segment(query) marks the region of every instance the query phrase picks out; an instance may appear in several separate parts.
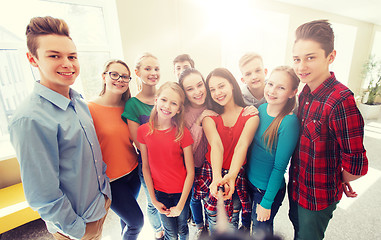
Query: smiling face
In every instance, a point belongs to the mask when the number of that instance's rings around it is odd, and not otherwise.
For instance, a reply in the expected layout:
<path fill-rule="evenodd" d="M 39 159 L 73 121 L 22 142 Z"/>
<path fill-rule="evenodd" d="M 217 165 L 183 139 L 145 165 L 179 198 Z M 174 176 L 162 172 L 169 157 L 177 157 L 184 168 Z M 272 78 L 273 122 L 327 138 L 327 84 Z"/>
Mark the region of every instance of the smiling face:
<path fill-rule="evenodd" d="M 130 73 L 127 68 L 123 65 L 119 63 L 114 63 L 109 66 L 109 67 L 106 72 L 102 75 L 104 83 L 106 84 L 106 92 L 108 92 L 120 95 L 127 91 L 129 86 L 129 83 L 124 81 L 120 76 L 118 80 L 113 80 L 110 76 L 109 72 L 116 73 L 120 75 L 121 76 L 130 76 Z"/>
<path fill-rule="evenodd" d="M 265 84 L 265 78 L 267 74 L 267 70 L 263 66 L 262 60 L 258 58 L 254 58 L 254 59 L 250 61 L 244 65 L 240 68 L 242 74 L 242 78 L 241 79 L 243 83 L 247 85 L 251 92 L 257 90 L 255 89 L 262 90 Z"/>
<path fill-rule="evenodd" d="M 165 88 L 155 100 L 155 103 L 158 116 L 159 119 L 168 120 L 173 118 L 176 114 L 180 112 L 180 108 L 182 103 L 181 101 L 181 97 L 177 92 L 170 88 Z"/>
<path fill-rule="evenodd" d="M 216 76 L 212 76 L 209 81 L 209 90 L 211 94 L 212 99 L 217 103 L 222 106 L 226 105 L 232 101 L 234 101 L 233 96 L 233 87 L 231 83 L 226 79 L 222 77 Z"/>
<path fill-rule="evenodd" d="M 264 95 L 266 100 L 269 105 L 284 105 L 287 103 L 288 99 L 294 97 L 297 91 L 297 89 L 293 89 L 293 82 L 289 74 L 284 71 L 273 71 L 269 79 L 268 80 L 264 89 Z"/>
<path fill-rule="evenodd" d="M 321 48 L 321 46 L 318 42 L 311 40 L 299 40 L 294 44 L 293 53 L 293 59 L 294 61 L 293 68 L 302 83 L 306 83 L 310 87 L 311 91 L 315 90 L 320 84 L 330 77 L 329 66 L 334 60 L 336 55 L 336 51 L 334 50 L 326 56 L 325 50 Z"/>
<path fill-rule="evenodd" d="M 160 79 L 160 68 L 158 60 L 152 57 L 145 57 L 141 62 L 139 69 L 136 69 L 136 73 L 138 77 L 142 80 L 143 84 L 149 85 L 152 86 L 156 86 Z"/>
<path fill-rule="evenodd" d="M 191 74 L 187 76 L 184 79 L 182 84 L 187 98 L 192 106 L 196 108 L 199 107 L 203 106 L 205 103 L 207 92 L 206 93 L 206 88 L 204 82 L 202 78 L 199 74 Z"/>
<path fill-rule="evenodd" d="M 32 66 L 37 67 L 39 70 L 41 78 L 40 83 L 45 86 L 69 98 L 68 94 L 70 86 L 74 83 L 80 71 L 79 63 L 77 57 L 77 51 L 75 45 L 71 39 L 65 36 L 51 34 L 49 35 L 43 35 L 38 38 L 37 56 L 33 56 L 31 53 L 27 53 L 28 59 Z"/>

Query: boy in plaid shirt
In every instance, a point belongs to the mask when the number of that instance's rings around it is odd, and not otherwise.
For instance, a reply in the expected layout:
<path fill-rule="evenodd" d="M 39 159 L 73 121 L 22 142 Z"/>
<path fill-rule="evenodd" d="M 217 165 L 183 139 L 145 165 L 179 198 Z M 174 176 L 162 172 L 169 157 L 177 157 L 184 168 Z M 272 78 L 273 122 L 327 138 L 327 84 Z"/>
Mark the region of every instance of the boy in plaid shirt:
<path fill-rule="evenodd" d="M 290 208 L 289 217 L 293 224 L 295 232 L 295 239 L 323 239 L 327 225 L 344 191 L 347 196 L 352 197 L 356 196 L 349 183 L 367 173 L 368 167 L 368 162 L 363 144 L 364 126 L 364 121 L 356 106 L 353 94 L 348 88 L 336 80 L 334 73 L 329 71 L 329 65 L 334 61 L 336 54 L 334 47 L 334 34 L 329 22 L 325 20 L 317 20 L 300 25 L 296 31 L 296 38 L 293 49 L 294 70 L 302 82 L 306 84 L 299 97 L 298 117 L 300 121 L 300 139 L 295 151 L 291 160 L 289 190 Z"/>

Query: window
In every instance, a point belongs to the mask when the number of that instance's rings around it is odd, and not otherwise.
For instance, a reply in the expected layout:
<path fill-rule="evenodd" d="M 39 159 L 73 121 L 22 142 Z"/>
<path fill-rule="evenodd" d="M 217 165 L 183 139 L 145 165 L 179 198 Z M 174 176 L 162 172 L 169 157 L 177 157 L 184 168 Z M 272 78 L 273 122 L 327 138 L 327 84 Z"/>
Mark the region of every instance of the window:
<path fill-rule="evenodd" d="M 17 107 L 33 88 L 34 81 L 39 79 L 39 74 L 36 68 L 31 67 L 26 58 L 26 46 L 25 29 L 31 18 L 37 16 L 51 16 L 64 19 L 69 26 L 71 36 L 77 47 L 81 71 L 73 87 L 83 95 L 85 99 L 90 99 L 98 95 L 102 87 L 101 74 L 104 63 L 111 58 L 119 58 L 123 59 L 120 34 L 114 29 L 119 27 L 118 20 L 115 14 L 116 8 L 114 1 L 100 0 L 64 0 L 60 1 L 30 0 L 9 0 L 6 7 L 0 8 L 0 124 L 0 159 L 6 159 L 15 154 L 9 141 L 8 122 Z M 23 11 L 19 9 L 28 9 Z"/>

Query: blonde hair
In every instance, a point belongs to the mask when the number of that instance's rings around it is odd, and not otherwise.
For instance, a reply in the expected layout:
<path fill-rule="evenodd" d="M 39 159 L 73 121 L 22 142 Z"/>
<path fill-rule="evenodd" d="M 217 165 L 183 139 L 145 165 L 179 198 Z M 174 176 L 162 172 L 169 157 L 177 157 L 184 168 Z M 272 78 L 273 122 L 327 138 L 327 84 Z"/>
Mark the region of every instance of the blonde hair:
<path fill-rule="evenodd" d="M 109 69 L 111 65 L 116 64 L 120 64 L 124 66 L 128 71 L 128 73 L 131 77 L 131 73 L 130 70 L 128 66 L 124 61 L 116 59 L 112 59 L 112 60 L 107 61 L 104 66 L 104 70 L 102 74 L 106 74 L 106 73 Z M 122 95 L 121 100 L 125 103 L 131 98 L 131 94 L 130 89 L 129 87 Z M 100 96 L 104 95 L 106 91 L 106 83 L 104 83 L 103 86 L 102 90 L 99 95 Z"/>
<path fill-rule="evenodd" d="M 135 67 L 138 71 L 140 69 L 142 61 L 146 58 L 150 57 L 155 59 L 157 60 L 159 59 L 152 54 L 148 52 L 146 52 L 142 54 L 136 59 Z"/>
<path fill-rule="evenodd" d="M 262 63 L 263 65 L 263 60 L 261 56 L 261 55 L 258 54 L 254 52 L 250 52 L 245 54 L 240 58 L 239 63 L 239 67 L 240 69 L 245 65 L 251 61 L 255 59 L 259 59 Z"/>
<path fill-rule="evenodd" d="M 156 97 L 158 98 L 165 89 L 170 89 L 176 92 L 180 96 L 179 111 L 172 119 L 172 124 L 176 126 L 177 128 L 175 138 L 175 142 L 177 142 L 181 140 L 184 134 L 184 125 L 185 127 L 184 118 L 184 108 L 185 94 L 183 90 L 179 84 L 174 82 L 165 82 L 157 91 Z M 149 135 L 154 133 L 156 127 L 157 115 L 157 110 L 156 105 L 155 105 L 151 112 L 149 120 L 149 127 L 150 129 L 148 133 Z"/>
<path fill-rule="evenodd" d="M 272 150 L 272 147 L 275 142 L 277 142 L 278 130 L 281 123 L 285 116 L 292 112 L 296 105 L 296 96 L 293 97 L 288 99 L 287 103 L 286 104 L 280 113 L 275 118 L 266 130 L 263 135 L 263 140 L 266 144 L 266 148 L 270 151 L 271 154 Z M 298 88 L 300 80 L 299 79 L 292 68 L 288 66 L 279 66 L 274 69 L 271 74 L 277 71 L 281 71 L 287 73 L 290 78 L 292 82 L 292 89 L 294 90 Z"/>

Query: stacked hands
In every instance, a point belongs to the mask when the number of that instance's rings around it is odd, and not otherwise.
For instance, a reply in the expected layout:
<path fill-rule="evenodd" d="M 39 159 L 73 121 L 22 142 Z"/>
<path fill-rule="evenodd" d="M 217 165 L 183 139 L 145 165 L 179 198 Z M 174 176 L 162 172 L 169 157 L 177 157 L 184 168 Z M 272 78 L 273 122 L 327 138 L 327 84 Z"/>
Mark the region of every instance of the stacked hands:
<path fill-rule="evenodd" d="M 176 217 L 180 215 L 182 211 L 183 207 L 181 207 L 177 205 L 172 207 L 168 209 L 164 204 L 158 201 L 153 202 L 153 204 L 160 213 L 166 215 L 168 217 Z"/>

